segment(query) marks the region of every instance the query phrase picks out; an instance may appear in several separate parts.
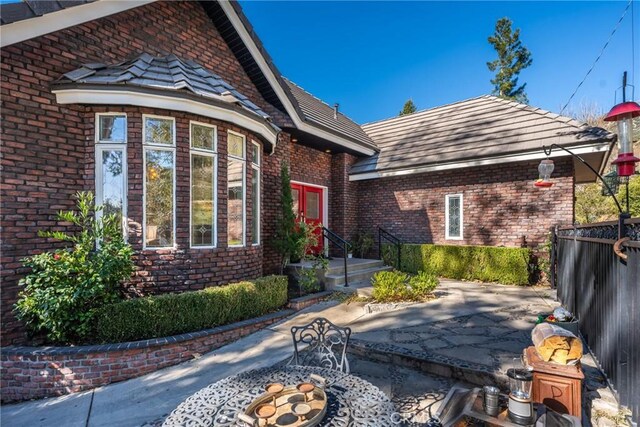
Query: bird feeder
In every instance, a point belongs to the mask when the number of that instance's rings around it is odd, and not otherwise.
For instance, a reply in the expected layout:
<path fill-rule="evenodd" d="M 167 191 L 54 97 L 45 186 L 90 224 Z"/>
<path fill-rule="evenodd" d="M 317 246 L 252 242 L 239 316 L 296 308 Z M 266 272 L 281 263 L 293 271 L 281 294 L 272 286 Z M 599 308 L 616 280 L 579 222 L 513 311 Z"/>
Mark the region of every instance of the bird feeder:
<path fill-rule="evenodd" d="M 542 160 L 538 167 L 539 175 L 539 179 L 537 179 L 534 185 L 537 187 L 551 187 L 553 184 L 550 179 L 550 177 L 554 169 L 554 162 L 550 159 L 546 159 Z"/>
<path fill-rule="evenodd" d="M 640 116 L 640 106 L 637 102 L 622 102 L 614 106 L 604 119 L 606 121 L 616 121 L 618 132 L 618 157 L 613 162 L 617 168 L 617 173 L 618 177 L 629 177 L 635 173 L 635 163 L 640 162 L 640 159 L 634 156 L 632 136 L 633 132 L 633 118 Z"/>

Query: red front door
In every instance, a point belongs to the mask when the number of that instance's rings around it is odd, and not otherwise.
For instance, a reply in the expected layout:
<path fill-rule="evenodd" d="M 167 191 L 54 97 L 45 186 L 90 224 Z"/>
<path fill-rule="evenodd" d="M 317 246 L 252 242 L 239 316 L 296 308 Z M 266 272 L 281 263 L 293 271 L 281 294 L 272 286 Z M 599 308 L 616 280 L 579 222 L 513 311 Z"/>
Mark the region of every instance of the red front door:
<path fill-rule="evenodd" d="M 292 184 L 293 208 L 299 219 L 303 219 L 308 224 L 316 224 L 321 226 L 317 228 L 318 238 L 318 245 L 311 250 L 315 254 L 321 254 L 323 247 L 322 229 L 323 221 L 323 189 L 316 187 L 308 186 L 301 184 Z"/>

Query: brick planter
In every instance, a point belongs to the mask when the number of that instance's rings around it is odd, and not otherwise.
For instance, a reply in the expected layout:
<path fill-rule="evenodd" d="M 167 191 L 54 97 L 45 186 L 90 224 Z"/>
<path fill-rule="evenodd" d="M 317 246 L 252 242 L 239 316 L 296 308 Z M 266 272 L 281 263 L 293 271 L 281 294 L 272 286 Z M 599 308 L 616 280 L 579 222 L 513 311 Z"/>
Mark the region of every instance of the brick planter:
<path fill-rule="evenodd" d="M 90 389 L 100 386 L 140 376 L 193 358 L 197 354 L 203 354 L 252 333 L 292 314 L 294 310 L 283 310 L 268 315 L 202 331 L 155 339 L 114 344 L 70 347 L 4 347 L 1 353 L 1 399 L 3 403 L 63 395 Z"/>
<path fill-rule="evenodd" d="M 298 311 L 317 303 L 327 298 L 327 297 L 333 293 L 330 291 L 324 291 L 316 293 L 310 294 L 302 297 L 291 299 L 289 300 L 288 307 L 291 309 Z"/>

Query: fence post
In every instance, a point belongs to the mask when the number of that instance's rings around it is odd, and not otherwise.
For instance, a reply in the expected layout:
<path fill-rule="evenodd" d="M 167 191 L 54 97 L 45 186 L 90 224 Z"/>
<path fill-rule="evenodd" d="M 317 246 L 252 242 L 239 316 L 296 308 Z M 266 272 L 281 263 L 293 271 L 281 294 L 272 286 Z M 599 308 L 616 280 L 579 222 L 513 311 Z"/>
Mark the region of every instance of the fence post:
<path fill-rule="evenodd" d="M 556 271 L 557 259 L 557 230 L 558 229 L 557 225 L 551 228 L 551 250 L 549 264 L 549 269 L 550 281 L 551 289 L 557 289 L 557 275 Z"/>

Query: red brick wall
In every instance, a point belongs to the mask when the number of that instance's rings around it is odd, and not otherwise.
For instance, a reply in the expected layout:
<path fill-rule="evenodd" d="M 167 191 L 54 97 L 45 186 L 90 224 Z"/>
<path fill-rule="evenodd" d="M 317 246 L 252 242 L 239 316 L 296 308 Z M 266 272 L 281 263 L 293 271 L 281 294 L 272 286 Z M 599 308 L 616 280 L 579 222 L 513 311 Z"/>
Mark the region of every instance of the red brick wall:
<path fill-rule="evenodd" d="M 332 161 L 332 155 L 328 153 L 321 151 L 295 143 L 291 145 L 291 179 L 295 181 L 327 187 L 331 187 L 332 173 L 331 165 Z"/>
<path fill-rule="evenodd" d="M 137 377 L 192 359 L 198 354 L 203 354 L 257 331 L 289 315 L 291 311 L 276 313 L 253 320 L 241 322 L 236 326 L 217 328 L 196 338 L 182 340 L 180 336 L 175 337 L 179 342 L 156 344 L 151 340 L 143 348 L 107 350 L 102 346 L 78 347 L 72 352 L 67 352 L 68 348 L 46 348 L 42 351 L 34 351 L 34 348 L 12 348 L 10 352 L 1 354 L 1 399 L 3 403 L 63 395 L 91 389 L 104 385 Z M 124 348 L 128 343 L 123 343 Z"/>
<path fill-rule="evenodd" d="M 360 227 L 376 233 L 378 225 L 398 236 L 405 242 L 449 244 L 509 246 L 519 246 L 523 235 L 528 243 L 534 246 L 543 242 L 550 227 L 557 224 L 573 224 L 573 164 L 571 160 L 557 160 L 553 178 L 555 185 L 549 189 L 538 189 L 532 185 L 537 176 L 538 161 L 488 166 L 362 181 L 358 182 L 358 215 Z M 463 240 L 445 240 L 445 195 L 463 193 Z"/>
<path fill-rule="evenodd" d="M 348 172 L 351 166 L 357 161 L 357 157 L 344 153 L 333 155 L 331 166 L 332 176 L 332 182 L 330 204 L 330 210 L 332 213 L 332 223 L 334 231 L 349 241 L 358 229 L 358 182 L 349 182 Z"/>
<path fill-rule="evenodd" d="M 93 107 L 58 105 L 49 85 L 56 79 L 86 62 L 114 63 L 144 52 L 160 55 L 171 53 L 200 63 L 226 80 L 280 122 L 287 119 L 262 98 L 198 2 L 157 2 L 3 48 L 1 88 L 3 117 L 2 124 L 2 220 L 2 305 L 2 345 L 22 341 L 24 329 L 12 314 L 12 306 L 17 297 L 19 277 L 24 273 L 19 260 L 26 256 L 53 248 L 56 244 L 37 237 L 37 230 L 54 226 L 56 211 L 74 208 L 72 196 L 77 190 L 93 190 Z M 137 261 L 142 268 L 135 278 L 136 289 L 153 292 L 198 288 L 205 285 L 260 275 L 262 267 L 259 248 L 201 251 L 191 251 L 182 247 L 174 251 L 140 252 Z M 134 109 L 130 118 L 129 177 L 129 213 L 132 217 L 132 242 L 139 250 L 142 194 L 142 153 L 134 148 L 140 138 L 140 110 Z M 288 159 L 288 135 L 283 134 L 276 155 L 263 157 L 263 212 L 265 223 L 273 224 L 274 207 L 279 201 L 279 171 L 281 159 Z M 219 161 L 220 175 L 218 191 L 224 196 L 219 199 L 219 242 L 225 242 L 226 163 Z M 177 242 L 188 241 L 188 212 L 177 215 Z M 178 183 L 177 202 L 181 209 L 188 205 L 188 181 Z M 178 115 L 178 134 L 184 134 L 188 116 Z M 274 255 L 267 243 L 268 261 L 264 268 L 272 272 Z M 179 158 L 185 161 L 188 149 L 183 140 L 177 151 Z M 262 229 L 265 243 L 272 234 L 271 225 Z M 177 175 L 189 177 L 184 162 Z M 224 146 L 224 133 L 220 132 L 220 146 Z M 250 232 L 250 216 L 246 225 Z M 252 171 L 248 168 L 248 182 Z M 161 114 L 174 115 L 160 110 Z"/>

